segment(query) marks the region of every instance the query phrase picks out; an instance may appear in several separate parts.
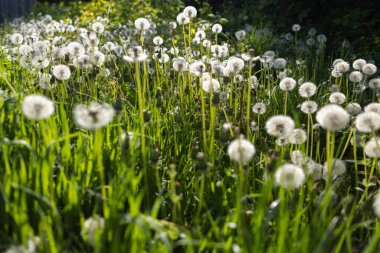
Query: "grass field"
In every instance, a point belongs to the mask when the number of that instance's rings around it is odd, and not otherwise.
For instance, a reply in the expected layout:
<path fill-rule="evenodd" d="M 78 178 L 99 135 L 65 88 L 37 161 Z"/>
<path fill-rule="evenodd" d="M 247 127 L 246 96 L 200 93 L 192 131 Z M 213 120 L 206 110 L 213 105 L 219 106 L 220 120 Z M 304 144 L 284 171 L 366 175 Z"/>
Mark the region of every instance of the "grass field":
<path fill-rule="evenodd" d="M 334 56 L 341 55 L 342 60 L 325 55 L 327 38 L 313 29 L 305 29 L 295 23 L 285 35 L 277 37 L 267 28 L 246 27 L 232 31 L 223 31 L 223 26 L 216 22 L 200 18 L 195 8 L 188 6 L 173 20 L 151 21 L 148 16 L 117 25 L 106 17 L 98 17 L 88 24 L 69 19 L 59 21 L 48 15 L 25 21 L 16 20 L 0 29 L 0 252 L 236 252 L 380 252 L 380 215 L 379 174 L 380 140 L 377 136 L 380 128 L 380 82 L 376 65 L 368 59 L 348 58 L 343 49 Z"/>

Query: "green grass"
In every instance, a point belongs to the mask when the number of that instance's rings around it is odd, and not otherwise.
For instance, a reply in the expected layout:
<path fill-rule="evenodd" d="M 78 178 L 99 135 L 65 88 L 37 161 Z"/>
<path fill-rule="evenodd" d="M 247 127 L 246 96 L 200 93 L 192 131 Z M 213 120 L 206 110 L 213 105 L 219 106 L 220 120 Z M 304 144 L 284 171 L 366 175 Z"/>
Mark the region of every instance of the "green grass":
<path fill-rule="evenodd" d="M 357 131 L 351 127 L 329 136 L 324 129 L 311 129 L 316 117 L 301 113 L 298 107 L 305 100 L 298 95 L 297 88 L 286 93 L 279 89 L 279 70 L 265 68 L 261 62 L 250 64 L 246 62 L 241 74 L 245 80 L 238 84 L 236 76 L 219 78 L 222 91 L 230 93 L 231 100 L 219 100 L 216 93 L 205 93 L 201 87 L 201 80 L 188 72 L 180 73 L 171 70 L 171 62 L 161 63 L 153 58 L 148 62 L 129 64 L 119 57 L 89 71 L 73 67 L 70 80 L 66 82 L 55 80 L 57 87 L 45 91 L 39 86 L 37 71 L 22 68 L 17 61 L 9 61 L 7 51 L 2 50 L 0 59 L 0 106 L 0 252 L 5 251 L 12 245 L 25 245 L 34 235 L 40 238 L 37 252 L 281 252 L 380 252 L 380 223 L 372 208 L 373 196 L 377 193 L 380 172 L 377 160 L 367 158 L 359 143 L 345 145 Z M 312 99 L 321 107 L 328 102 L 330 82 L 339 85 L 347 100 L 342 106 L 354 101 L 363 105 L 377 101 L 372 91 L 354 95 L 346 74 L 339 78 L 330 77 L 331 60 L 322 53 L 316 55 L 314 47 L 296 54 L 294 41 L 284 45 L 288 52 L 278 51 L 278 55 L 287 59 L 287 75 L 295 79 L 314 82 L 319 89 Z M 347 161 L 347 172 L 336 180 L 326 181 L 307 176 L 304 185 L 295 191 L 274 185 L 274 174 L 277 168 L 289 161 L 292 150 L 301 150 L 319 164 L 333 158 L 341 158 Z M 72 113 L 74 106 L 79 103 L 87 104 L 92 101 L 113 104 L 117 112 L 112 121 L 104 128 L 86 131 L 76 125 Z M 265 123 L 269 117 L 285 113 L 294 119 L 297 128 L 304 128 L 309 133 L 305 144 L 278 146 L 265 130 Z M 170 34 L 162 35 L 166 47 L 176 46 L 189 63 L 202 57 L 211 58 L 210 49 L 190 43 L 199 24 L 199 19 L 194 19 L 189 26 L 179 27 Z M 245 52 L 252 46 L 260 56 L 272 46 L 275 37 L 258 37 L 255 29 L 242 43 L 224 34 L 216 38 L 208 29 L 207 37 L 213 43 L 229 43 L 229 56 Z M 21 109 L 22 99 L 29 94 L 43 94 L 55 102 L 55 114 L 46 120 L 34 121 L 25 117 Z M 255 145 L 257 151 L 252 161 L 245 165 L 234 163 L 227 155 L 228 143 L 241 134 Z M 90 217 L 104 217 L 105 225 L 95 233 L 93 246 L 85 234 L 84 221 Z M 267 105 L 267 111 L 263 116 L 253 113 L 250 106 L 260 101 Z M 3 49 L 11 47 L 2 34 L 12 33 L 8 27 L 0 30 Z M 200 56 L 194 57 L 184 53 L 185 44 L 200 52 Z M 259 85 L 252 91 L 249 78 L 253 73 L 259 78 Z M 78 35 L 57 32 L 67 42 L 75 41 Z M 151 39 L 144 46 L 152 56 L 154 46 Z M 50 74 L 50 66 L 60 63 L 69 65 L 67 60 L 59 60 L 42 71 Z M 222 130 L 223 123 L 232 123 L 233 128 L 226 132 Z M 141 41 L 138 34 L 129 36 L 133 41 Z M 258 124 L 255 130 L 250 127 L 252 119 Z M 100 36 L 100 46 L 109 40 Z M 121 43 L 121 36 L 116 36 L 114 42 Z M 110 69 L 110 76 L 104 73 L 105 68 Z M 301 58 L 305 64 L 295 64 Z M 115 30 L 111 23 L 107 30 Z"/>

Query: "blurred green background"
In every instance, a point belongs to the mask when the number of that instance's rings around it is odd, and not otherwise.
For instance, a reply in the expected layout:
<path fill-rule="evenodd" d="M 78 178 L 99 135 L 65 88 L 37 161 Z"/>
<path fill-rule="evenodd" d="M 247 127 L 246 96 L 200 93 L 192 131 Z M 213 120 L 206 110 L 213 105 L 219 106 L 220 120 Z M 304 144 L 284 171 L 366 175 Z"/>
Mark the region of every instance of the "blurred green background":
<path fill-rule="evenodd" d="M 380 2 L 376 0 L 315 0 L 311 1 L 299 0 L 143 0 L 97 0 L 89 1 L 67 0 L 63 1 L 57 0 L 39 0 L 35 12 L 51 13 L 55 18 L 74 17 L 80 17 L 85 20 L 90 19 L 96 15 L 110 15 L 114 21 L 122 23 L 126 20 L 132 20 L 140 15 L 148 14 L 154 19 L 174 19 L 184 6 L 192 5 L 198 8 L 201 18 L 213 13 L 228 20 L 223 26 L 225 31 L 232 31 L 243 28 L 247 23 L 254 26 L 269 27 L 274 34 L 290 32 L 292 24 L 297 23 L 302 26 L 301 32 L 307 33 L 308 28 L 315 27 L 319 33 L 324 33 L 328 38 L 328 44 L 333 52 L 344 44 L 350 47 L 353 58 L 362 57 L 380 62 Z M 34 0 L 0 0 L 0 13 L 4 14 L 1 8 L 7 2 L 19 2 L 20 8 L 24 8 L 25 2 Z"/>

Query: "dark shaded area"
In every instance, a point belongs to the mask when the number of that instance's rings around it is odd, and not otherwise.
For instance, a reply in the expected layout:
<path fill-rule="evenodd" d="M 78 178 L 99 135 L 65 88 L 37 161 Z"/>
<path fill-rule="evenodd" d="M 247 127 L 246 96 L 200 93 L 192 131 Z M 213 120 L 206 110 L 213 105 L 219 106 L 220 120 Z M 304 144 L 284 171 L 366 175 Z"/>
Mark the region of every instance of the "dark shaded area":
<path fill-rule="evenodd" d="M 373 58 L 380 63 L 380 1 L 376 0 L 316 0 L 312 1 L 290 0 L 210 0 L 204 1 L 192 0 L 184 2 L 189 5 L 193 5 L 199 7 L 209 4 L 214 12 L 218 13 L 223 17 L 232 20 L 236 29 L 241 25 L 248 23 L 256 25 L 270 23 L 271 28 L 274 32 L 281 33 L 290 32 L 292 24 L 299 23 L 303 28 L 300 32 L 307 32 L 308 28 L 315 27 L 318 32 L 326 34 L 330 43 L 336 48 L 341 46 L 344 39 L 348 40 L 356 56 Z M 238 19 L 239 14 L 247 16 L 247 20 L 242 23 L 242 19 Z"/>
<path fill-rule="evenodd" d="M 0 23 L 4 22 L 6 20 L 19 17 L 24 15 L 28 13 L 28 12 L 36 1 L 34 0 L 0 0 Z"/>

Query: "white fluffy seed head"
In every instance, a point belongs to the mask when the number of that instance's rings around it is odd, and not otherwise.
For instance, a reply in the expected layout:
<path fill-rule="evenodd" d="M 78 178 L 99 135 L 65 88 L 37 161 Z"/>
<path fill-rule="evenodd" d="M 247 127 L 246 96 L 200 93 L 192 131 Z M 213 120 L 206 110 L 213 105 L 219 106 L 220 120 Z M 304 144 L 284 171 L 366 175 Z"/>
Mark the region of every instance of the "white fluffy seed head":
<path fill-rule="evenodd" d="M 363 67 L 367 62 L 363 59 L 358 59 L 354 61 L 353 64 L 353 68 L 356 70 L 361 70 Z"/>
<path fill-rule="evenodd" d="M 162 37 L 158 36 L 157 36 L 153 38 L 153 43 L 157 46 L 159 46 L 163 44 L 163 40 Z"/>
<path fill-rule="evenodd" d="M 349 71 L 350 67 L 349 63 L 344 61 L 342 61 L 340 62 L 335 65 L 335 69 L 341 73 L 345 73 Z"/>
<path fill-rule="evenodd" d="M 366 155 L 371 158 L 380 158 L 380 138 L 371 138 L 366 144 L 364 150 Z"/>
<path fill-rule="evenodd" d="M 91 26 L 94 32 L 101 34 L 103 33 L 105 29 L 103 24 L 99 22 L 95 22 L 97 23 L 92 24 L 92 26 Z"/>
<path fill-rule="evenodd" d="M 69 53 L 73 56 L 77 58 L 81 56 L 85 53 L 85 49 L 84 49 L 83 45 L 77 42 L 72 42 L 68 44 L 67 49 Z"/>
<path fill-rule="evenodd" d="M 364 65 L 362 69 L 362 71 L 364 74 L 371 75 L 375 74 L 377 72 L 377 68 L 374 64 L 368 63 Z"/>
<path fill-rule="evenodd" d="M 95 235 L 99 232 L 104 228 L 105 222 L 104 218 L 96 216 L 94 217 L 90 217 L 85 220 L 84 225 L 84 230 L 85 231 L 81 232 L 82 237 L 87 239 L 88 243 L 93 246 L 96 238 Z"/>
<path fill-rule="evenodd" d="M 144 31 L 148 30 L 150 28 L 150 24 L 148 20 L 144 18 L 140 18 L 136 19 L 134 23 L 137 30 Z"/>
<path fill-rule="evenodd" d="M 368 86 L 372 89 L 379 89 L 380 87 L 380 78 L 373 78 L 375 79 L 371 79 L 368 83 Z"/>
<path fill-rule="evenodd" d="M 374 198 L 373 204 L 373 208 L 374 212 L 377 216 L 379 219 L 380 217 L 380 193 L 378 193 Z"/>
<path fill-rule="evenodd" d="M 251 161 L 256 152 L 254 145 L 249 141 L 241 137 L 239 138 L 234 140 L 230 143 L 228 147 L 227 152 L 231 160 L 235 161 L 238 163 L 242 164 L 246 164 Z"/>
<path fill-rule="evenodd" d="M 114 108 L 108 104 L 99 104 L 92 101 L 88 107 L 82 104 L 77 104 L 74 109 L 73 113 L 74 119 L 78 126 L 85 129 L 93 129 L 105 127 L 112 119 L 114 114 Z"/>
<path fill-rule="evenodd" d="M 197 16 L 197 11 L 195 7 L 191 6 L 187 6 L 183 11 L 184 15 L 189 18 L 191 18 L 189 19 L 193 18 Z"/>
<path fill-rule="evenodd" d="M 298 166 L 302 167 L 306 164 L 310 158 L 303 153 L 302 151 L 298 150 L 293 150 L 291 154 L 291 159 L 292 163 Z"/>
<path fill-rule="evenodd" d="M 253 112 L 261 115 L 266 113 L 267 109 L 266 105 L 263 103 L 257 103 L 252 106 L 252 110 Z"/>
<path fill-rule="evenodd" d="M 213 78 L 207 78 L 202 81 L 202 86 L 203 90 L 207 93 L 214 92 L 219 92 L 220 88 L 220 84 L 218 80 Z"/>
<path fill-rule="evenodd" d="M 288 135 L 289 141 L 292 145 L 293 144 L 297 145 L 302 144 L 307 140 L 307 136 L 305 131 L 302 129 L 295 129 Z"/>
<path fill-rule="evenodd" d="M 240 30 L 236 32 L 235 33 L 235 37 L 236 37 L 238 41 L 243 41 L 245 39 L 246 35 L 246 31 L 244 30 Z"/>
<path fill-rule="evenodd" d="M 334 179 L 342 175 L 346 172 L 346 166 L 345 162 L 339 159 L 334 159 L 332 160 L 331 175 L 333 179 Z M 324 164 L 323 169 L 323 176 L 326 180 L 328 176 L 328 164 L 327 160 Z"/>
<path fill-rule="evenodd" d="M 214 24 L 212 27 L 212 32 L 217 34 L 221 33 L 223 29 L 222 26 L 223 25 L 218 24 Z"/>
<path fill-rule="evenodd" d="M 349 76 L 349 80 L 354 83 L 358 83 L 362 81 L 363 77 L 363 74 L 359 71 L 355 71 L 351 72 Z"/>
<path fill-rule="evenodd" d="M 179 13 L 176 18 L 177 21 L 179 25 L 185 25 L 189 23 L 190 21 L 190 19 L 183 13 Z"/>
<path fill-rule="evenodd" d="M 301 111 L 306 114 L 311 114 L 315 113 L 318 109 L 318 104 L 314 101 L 306 101 L 301 104 Z"/>
<path fill-rule="evenodd" d="M 367 112 L 374 112 L 380 114 L 380 103 L 372 103 L 368 104 L 368 105 L 364 107 L 364 111 Z"/>
<path fill-rule="evenodd" d="M 307 170 L 307 174 L 312 176 L 315 179 L 313 180 L 318 180 L 322 178 L 322 176 L 323 166 L 321 164 L 317 163 L 314 161 L 310 159 L 306 166 Z"/>
<path fill-rule="evenodd" d="M 244 68 L 244 61 L 240 58 L 236 57 L 233 57 L 229 58 L 227 63 L 226 68 L 230 68 L 234 75 L 235 74 L 236 74 Z"/>
<path fill-rule="evenodd" d="M 279 84 L 281 90 L 286 91 L 290 91 L 294 89 L 296 85 L 296 81 L 293 78 L 289 77 L 285 77 L 287 78 L 283 78 L 280 82 L 280 86 Z"/>
<path fill-rule="evenodd" d="M 60 64 L 62 65 L 58 65 L 54 66 L 52 72 L 56 79 L 65 81 L 69 79 L 71 75 L 71 72 L 68 66 Z"/>
<path fill-rule="evenodd" d="M 266 130 L 268 134 L 276 137 L 285 136 L 289 135 L 293 130 L 295 126 L 293 119 L 288 116 L 280 115 L 276 115 L 268 119 L 265 125 Z"/>
<path fill-rule="evenodd" d="M 310 82 L 304 82 L 299 88 L 299 93 L 301 97 L 307 97 L 307 98 L 312 96 L 316 93 L 317 89 L 316 85 L 314 83 Z"/>
<path fill-rule="evenodd" d="M 272 66 L 276 69 L 284 69 L 286 67 L 287 61 L 283 58 L 278 58 L 274 60 L 274 65 Z"/>
<path fill-rule="evenodd" d="M 346 108 L 345 108 L 348 113 L 353 116 L 358 115 L 360 112 L 361 114 L 362 109 L 360 105 L 361 104 L 355 103 L 354 102 L 352 103 L 347 104 Z"/>
<path fill-rule="evenodd" d="M 174 71 L 183 72 L 187 70 L 188 69 L 188 65 L 185 59 L 183 58 L 175 58 L 173 61 L 173 67 Z"/>
<path fill-rule="evenodd" d="M 373 131 L 378 131 L 376 130 L 380 129 L 380 116 L 379 114 L 374 112 L 369 111 L 367 112 L 363 112 L 356 116 L 355 125 L 357 129 L 361 132 L 365 133 L 369 133 Z"/>
<path fill-rule="evenodd" d="M 303 169 L 293 164 L 285 164 L 280 167 L 279 167 L 275 173 L 275 181 L 276 185 L 281 186 L 288 189 L 298 189 L 305 181 L 305 175 Z"/>
<path fill-rule="evenodd" d="M 330 103 L 335 104 L 336 104 L 340 105 L 344 103 L 346 99 L 346 97 L 343 93 L 337 92 L 335 92 L 331 94 L 329 98 Z"/>
<path fill-rule="evenodd" d="M 301 27 L 299 24 L 293 24 L 292 27 L 292 31 L 296 32 L 300 31 Z"/>
<path fill-rule="evenodd" d="M 21 45 L 21 44 L 23 41 L 23 37 L 22 35 L 18 33 L 15 33 L 11 35 L 11 42 L 15 45 Z"/>
<path fill-rule="evenodd" d="M 317 122 L 319 123 L 321 127 L 328 130 L 333 132 L 338 131 L 344 129 L 348 125 L 350 120 L 350 116 L 346 111 L 346 110 L 339 106 L 334 104 L 330 104 L 323 107 L 317 112 L 316 117 Z"/>
<path fill-rule="evenodd" d="M 23 99 L 22 106 L 22 110 L 25 116 L 30 119 L 33 120 L 42 120 L 48 118 L 53 114 L 55 109 L 54 102 L 42 95 L 28 95 Z"/>

